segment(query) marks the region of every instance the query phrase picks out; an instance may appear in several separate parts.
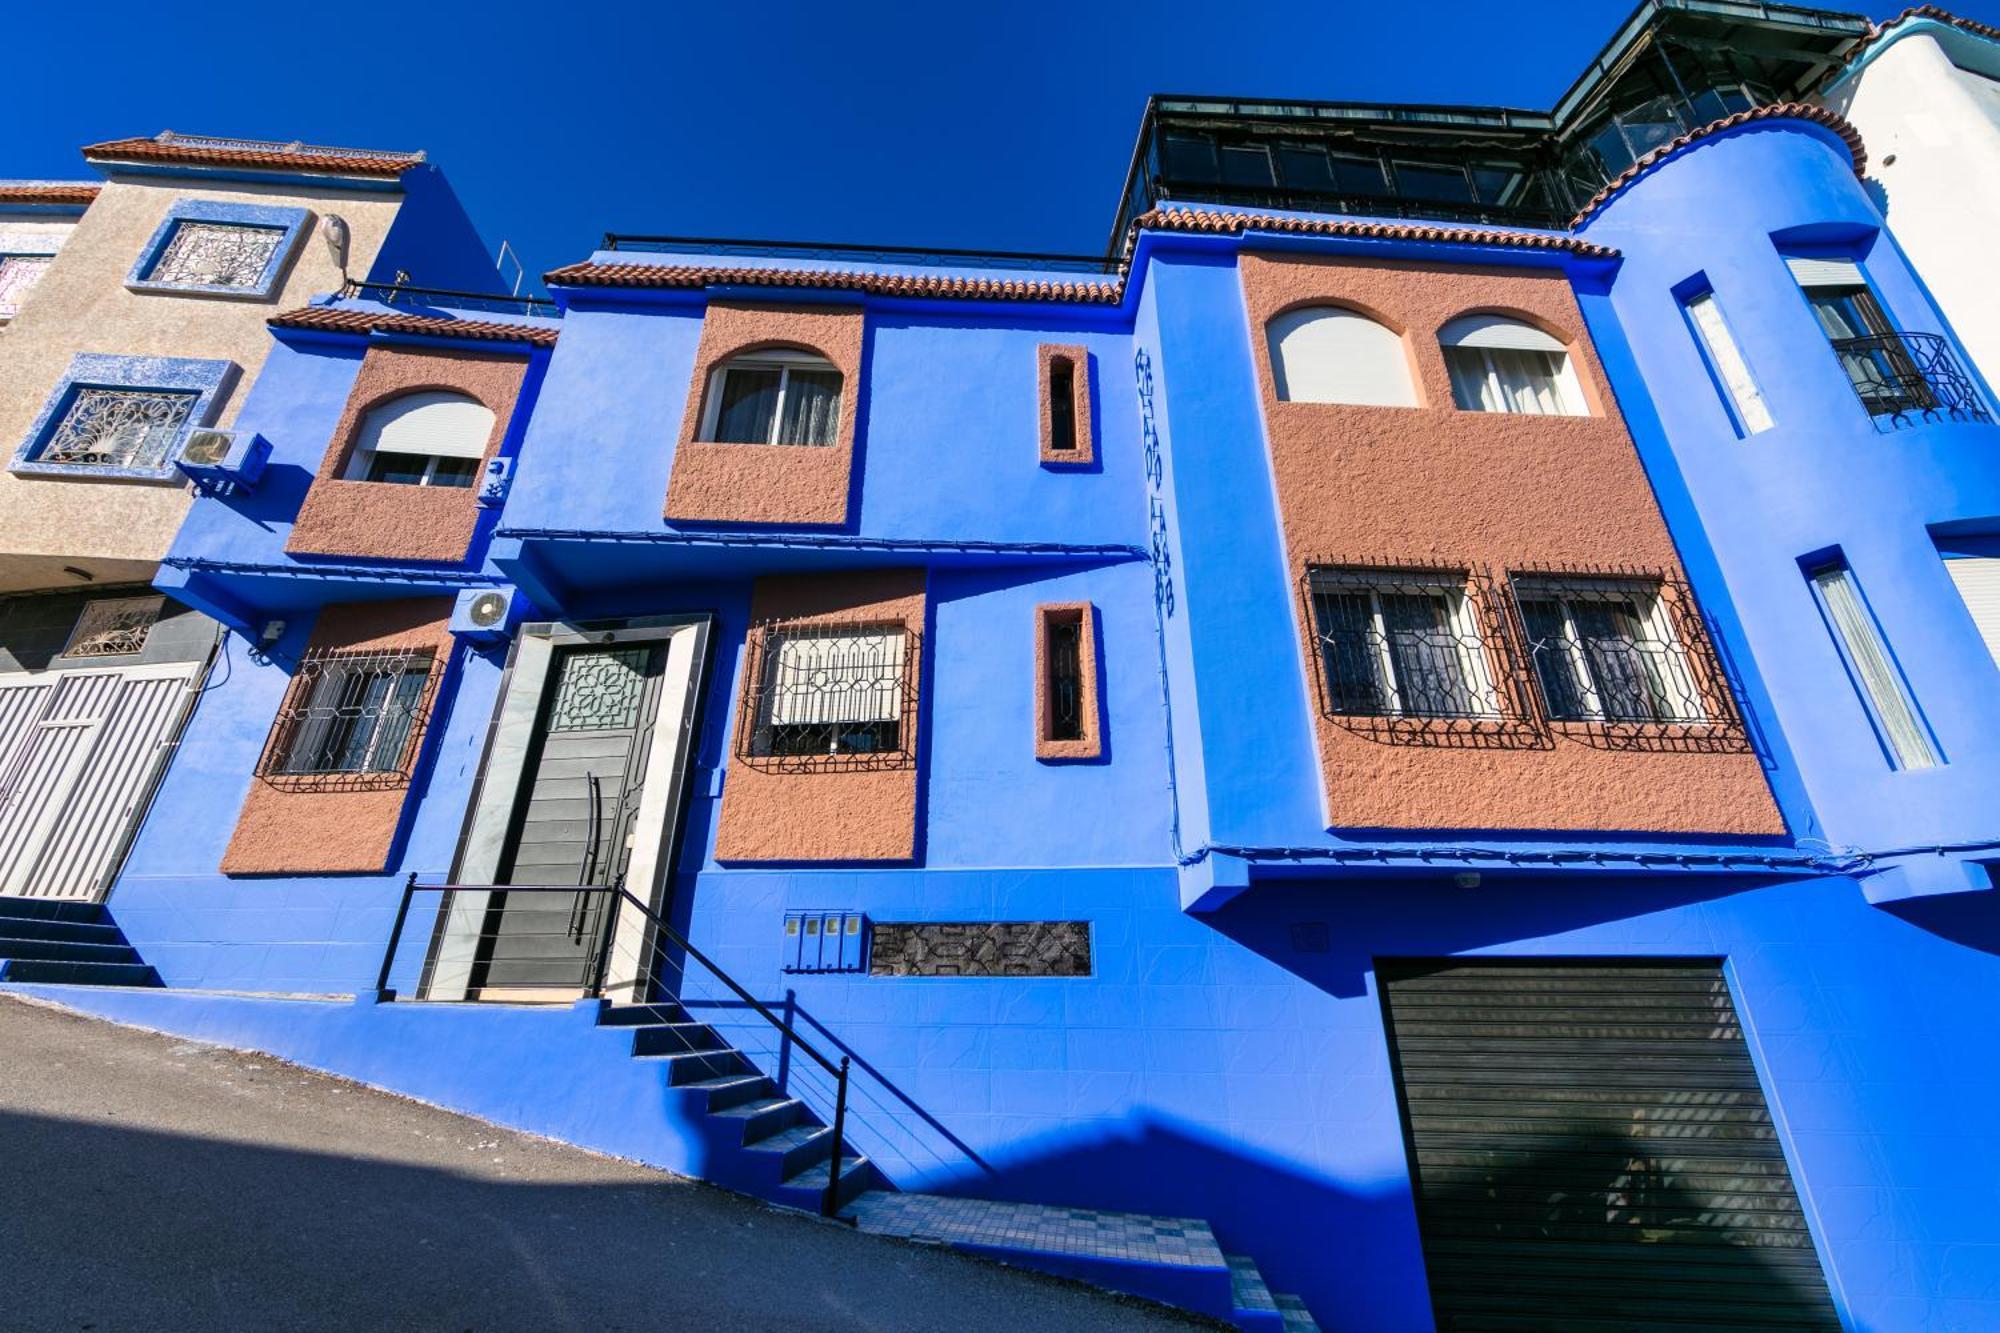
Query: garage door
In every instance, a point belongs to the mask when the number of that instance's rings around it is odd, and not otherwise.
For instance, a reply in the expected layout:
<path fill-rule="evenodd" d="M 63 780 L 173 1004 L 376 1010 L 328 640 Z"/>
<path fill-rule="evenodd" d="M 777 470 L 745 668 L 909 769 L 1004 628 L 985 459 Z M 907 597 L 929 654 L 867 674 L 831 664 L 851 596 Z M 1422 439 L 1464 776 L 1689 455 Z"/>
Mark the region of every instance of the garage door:
<path fill-rule="evenodd" d="M 1728 989 L 1716 961 L 1381 964 L 1379 970 L 1416 1186 L 1420 1227 L 1438 1324 L 1448 1330 L 1666 1330 L 1839 1327 Z"/>

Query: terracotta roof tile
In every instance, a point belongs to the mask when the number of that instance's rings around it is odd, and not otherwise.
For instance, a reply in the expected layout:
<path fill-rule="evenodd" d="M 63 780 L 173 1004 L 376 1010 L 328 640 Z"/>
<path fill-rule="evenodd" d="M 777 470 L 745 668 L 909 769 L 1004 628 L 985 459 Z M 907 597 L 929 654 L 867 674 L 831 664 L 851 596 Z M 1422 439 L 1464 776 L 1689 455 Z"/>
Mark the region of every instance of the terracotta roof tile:
<path fill-rule="evenodd" d="M 1250 230 L 1342 237 L 1556 250 L 1591 258 L 1617 258 L 1616 249 L 1571 236 L 1499 229 L 1461 227 L 1415 222 L 1377 222 L 1343 218 L 1307 217 L 1239 212 L 1221 212 L 1176 206 L 1155 209 L 1135 219 L 1134 228 L 1218 234 L 1238 234 Z"/>
<path fill-rule="evenodd" d="M 101 187 L 91 182 L 0 182 L 0 204 L 88 205 L 96 199 Z"/>
<path fill-rule="evenodd" d="M 551 285 L 697 290 L 714 286 L 744 286 L 857 292 L 870 295 L 947 299 L 1074 303 L 1116 305 L 1122 297 L 1122 281 L 1058 282 L 1039 279 L 969 278 L 930 274 L 899 274 L 827 269 L 697 265 L 603 264 L 586 261 L 550 271 L 544 280 Z"/>
<path fill-rule="evenodd" d="M 1697 142 L 1744 125 L 1771 119 L 1801 120 L 1827 127 L 1840 136 L 1849 150 L 1856 176 L 1864 174 L 1867 160 L 1866 149 L 1857 130 L 1840 115 L 1828 109 L 1801 103 L 1779 103 L 1740 112 L 1683 135 L 1647 153 L 1597 193 L 1569 224 L 1573 228 L 1580 226 L 1613 198 L 1662 160 Z"/>
<path fill-rule="evenodd" d="M 1862 51 L 1882 38 L 1888 30 L 1898 24 L 1914 18 L 1926 18 L 1990 40 L 2000 41 L 2000 28 L 1956 15 L 1938 6 L 1925 4 L 1907 8 L 1893 18 L 1876 24 L 1848 55 L 1847 62 L 1851 63 Z"/>
<path fill-rule="evenodd" d="M 375 153 L 362 150 L 307 150 L 305 145 L 253 144 L 246 141 L 185 140 L 138 137 L 104 142 L 84 147 L 83 154 L 87 161 L 151 162 L 298 171 L 393 178 L 425 161 L 422 154 Z"/>
<path fill-rule="evenodd" d="M 310 306 L 275 315 L 267 321 L 271 327 L 362 334 L 377 332 L 411 334 L 486 342 L 523 342 L 543 348 L 556 345 L 559 330 L 555 327 L 413 315 L 403 313 Z"/>

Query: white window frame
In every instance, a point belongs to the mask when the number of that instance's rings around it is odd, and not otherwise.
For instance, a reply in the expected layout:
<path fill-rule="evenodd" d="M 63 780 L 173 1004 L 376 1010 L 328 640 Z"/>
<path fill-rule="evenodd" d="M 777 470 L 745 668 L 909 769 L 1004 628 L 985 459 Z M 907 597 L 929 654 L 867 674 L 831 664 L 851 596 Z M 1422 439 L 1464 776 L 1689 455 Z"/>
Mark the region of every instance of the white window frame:
<path fill-rule="evenodd" d="M 1442 578 L 1418 576 L 1410 578 L 1379 577 L 1363 572 L 1324 569 L 1313 571 L 1312 592 L 1365 593 L 1369 600 L 1373 647 L 1387 692 L 1388 716 L 1494 722 L 1503 718 L 1498 692 L 1488 660 L 1488 645 L 1475 607 L 1465 587 Z M 1397 673 L 1381 600 L 1386 585 L 1391 595 L 1434 595 L 1444 600 L 1464 683 L 1475 710 L 1464 714 L 1436 714 L 1408 712 L 1403 703 L 1403 685 Z M 1314 651 L 1324 654 L 1325 649 L 1319 625 L 1314 624 Z"/>
<path fill-rule="evenodd" d="M 449 388 L 438 388 L 400 395 L 375 403 L 364 412 L 358 425 L 356 443 L 343 476 L 345 480 L 368 482 L 376 459 L 386 454 L 413 461 L 423 459 L 421 475 L 415 483 L 377 481 L 372 484 L 435 486 L 440 464 L 446 460 L 471 460 L 476 464 L 470 480 L 452 489 L 472 489 L 478 486 L 480 469 L 498 417 L 490 407 L 472 394 Z M 380 440 L 380 428 L 370 426 L 377 415 L 395 409 L 398 405 L 419 397 L 476 405 L 489 419 L 485 433 L 477 440 L 475 453 L 469 438 L 465 445 L 445 452 L 431 452 L 404 448 L 380 449 L 365 442 L 371 439 Z"/>
<path fill-rule="evenodd" d="M 1667 647 L 1671 668 L 1685 681 L 1691 694 L 1699 695 L 1687 650 L 1658 585 L 1642 580 L 1598 579 L 1547 579 L 1527 575 L 1512 582 L 1518 600 L 1555 602 L 1563 619 L 1564 650 L 1585 716 L 1579 719 L 1563 718 L 1554 721 L 1598 721 L 1613 725 L 1695 725 L 1712 721 L 1706 712 L 1646 719 L 1608 718 L 1585 652 L 1572 605 L 1576 600 L 1633 605 L 1653 640 Z M 1669 696 L 1664 705 L 1672 710 L 1679 702 Z M 1536 689 L 1543 689 L 1537 672 Z M 1529 646 L 1532 667 L 1532 639 Z"/>
<path fill-rule="evenodd" d="M 1708 366 L 1716 380 L 1739 433 L 1746 436 L 1763 432 L 1775 424 L 1756 378 L 1713 291 L 1705 289 L 1682 298 L 1682 306 Z"/>
<path fill-rule="evenodd" d="M 1918 707 L 1909 685 L 1851 568 L 1843 560 L 1815 567 L 1808 574 L 1808 581 L 1835 646 L 1885 755 L 1899 771 L 1926 769 L 1941 766 L 1945 760 Z M 1834 585 L 1842 589 L 1839 598 L 1828 595 Z"/>
<path fill-rule="evenodd" d="M 765 440 L 756 443 L 778 446 L 793 369 L 834 373 L 841 381 L 834 408 L 835 422 L 833 437 L 822 443 L 803 443 L 783 447 L 822 448 L 838 444 L 840 415 L 844 397 L 849 389 L 845 373 L 825 357 L 809 352 L 786 348 L 770 348 L 726 359 L 715 367 L 709 377 L 698 441 L 705 443 L 724 443 L 715 439 L 722 409 L 724 383 L 730 370 L 780 370 L 780 382 Z"/>
<path fill-rule="evenodd" d="M 1591 414 L 1568 345 L 1526 321 L 1505 315 L 1474 313 L 1451 319 L 1439 330 L 1438 339 L 1452 385 L 1454 402 L 1459 410 L 1511 415 L 1587 417 Z M 1548 398 L 1553 410 L 1522 409 L 1506 391 L 1494 352 L 1538 355 L 1548 359 L 1547 389 L 1536 388 L 1535 399 Z M 1476 354 L 1485 391 L 1480 398 L 1501 404 L 1497 409 L 1480 402 L 1469 405 L 1458 401 L 1459 372 L 1454 359 L 1465 354 Z"/>

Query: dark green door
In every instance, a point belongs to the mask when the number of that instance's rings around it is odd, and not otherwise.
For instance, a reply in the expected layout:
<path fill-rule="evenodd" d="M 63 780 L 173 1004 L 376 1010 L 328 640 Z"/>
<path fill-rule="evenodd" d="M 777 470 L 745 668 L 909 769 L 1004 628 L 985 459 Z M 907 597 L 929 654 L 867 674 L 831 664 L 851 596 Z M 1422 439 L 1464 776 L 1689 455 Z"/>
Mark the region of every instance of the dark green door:
<path fill-rule="evenodd" d="M 1838 1329 L 1838 1321 L 1726 982 L 1714 960 L 1537 962 L 1381 963 L 1380 975 L 1416 1190 L 1419 1222 L 1437 1322 L 1445 1330 L 1603 1330 Z"/>
<path fill-rule="evenodd" d="M 658 642 L 575 646 L 559 651 L 529 748 L 518 799 L 495 883 L 533 886 L 611 885 L 619 882 L 627 866 L 646 770 L 667 646 Z M 475 993 L 546 991 L 559 994 L 583 987 L 611 916 L 609 895 L 580 893 L 494 893 L 471 983 Z"/>

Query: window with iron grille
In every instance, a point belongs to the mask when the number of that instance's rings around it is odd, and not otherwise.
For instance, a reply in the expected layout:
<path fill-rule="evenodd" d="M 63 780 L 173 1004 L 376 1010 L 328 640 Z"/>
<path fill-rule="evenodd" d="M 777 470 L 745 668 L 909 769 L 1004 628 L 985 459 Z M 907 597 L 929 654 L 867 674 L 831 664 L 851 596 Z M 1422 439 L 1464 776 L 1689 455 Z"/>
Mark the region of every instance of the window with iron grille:
<path fill-rule="evenodd" d="M 1080 611 L 1048 613 L 1045 631 L 1048 704 L 1047 739 L 1053 741 L 1081 740 L 1084 734 L 1083 617 Z"/>
<path fill-rule="evenodd" d="M 1382 739 L 1444 744 L 1536 745 L 1539 739 L 1499 602 L 1481 576 L 1462 567 L 1393 566 L 1314 564 L 1305 579 L 1321 706 L 1328 718 Z"/>
<path fill-rule="evenodd" d="M 187 424 L 199 395 L 193 392 L 128 388 L 84 387 L 75 390 L 70 402 L 34 459 L 39 464 L 149 469 L 163 465 Z"/>
<path fill-rule="evenodd" d="M 31 292 L 48 270 L 53 261 L 53 255 L 0 255 L 0 319 L 7 319 L 17 314 Z"/>
<path fill-rule="evenodd" d="M 311 650 L 303 657 L 267 744 L 258 774 L 268 779 L 309 779 L 316 785 L 369 787 L 399 785 L 408 780 L 421 737 L 436 672 L 431 648 L 376 652 Z"/>
<path fill-rule="evenodd" d="M 758 767 L 787 771 L 902 768 L 914 764 L 916 681 L 919 636 L 900 622 L 849 623 L 781 620 L 754 629 L 746 677 L 748 693 L 739 726 L 738 756 Z"/>
<path fill-rule="evenodd" d="M 165 603 L 162 596 L 143 596 L 128 598 L 100 598 L 86 603 L 60 656 L 69 657 L 99 657 L 136 655 L 142 652 L 152 627 L 159 617 Z"/>
<path fill-rule="evenodd" d="M 286 228 L 182 219 L 144 279 L 150 283 L 195 288 L 226 288 L 253 289 L 260 286 L 271 261 L 286 237 Z"/>
<path fill-rule="evenodd" d="M 1743 748 L 1744 734 L 1730 691 L 1690 593 L 1678 579 L 1650 572 L 1573 570 L 1517 572 L 1511 576 L 1512 597 L 1546 717 L 1570 736 L 1601 737 L 1628 748 Z"/>

